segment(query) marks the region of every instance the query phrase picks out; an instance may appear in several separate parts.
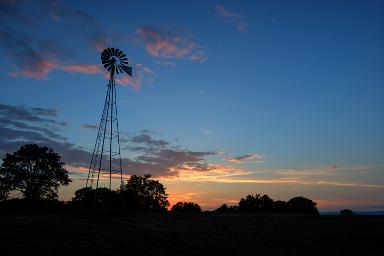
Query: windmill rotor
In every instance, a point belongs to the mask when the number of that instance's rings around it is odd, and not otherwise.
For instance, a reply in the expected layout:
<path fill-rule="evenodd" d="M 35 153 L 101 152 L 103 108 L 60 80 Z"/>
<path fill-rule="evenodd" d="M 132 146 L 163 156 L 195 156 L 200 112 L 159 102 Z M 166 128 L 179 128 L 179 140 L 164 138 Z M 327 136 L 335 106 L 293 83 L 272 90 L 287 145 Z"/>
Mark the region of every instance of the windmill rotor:
<path fill-rule="evenodd" d="M 101 54 L 101 60 L 103 65 L 105 69 L 111 73 L 115 74 L 119 74 L 124 72 L 130 76 L 132 76 L 132 67 L 128 66 L 128 60 L 124 52 L 119 49 L 109 47 L 111 48 L 106 48 Z"/>

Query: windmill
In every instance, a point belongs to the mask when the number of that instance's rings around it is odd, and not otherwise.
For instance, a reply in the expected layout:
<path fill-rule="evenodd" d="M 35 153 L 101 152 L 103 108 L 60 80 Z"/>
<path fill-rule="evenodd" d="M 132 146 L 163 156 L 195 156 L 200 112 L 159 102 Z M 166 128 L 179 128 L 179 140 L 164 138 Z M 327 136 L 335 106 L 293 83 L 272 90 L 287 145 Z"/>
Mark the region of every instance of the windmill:
<path fill-rule="evenodd" d="M 96 189 L 101 186 L 101 180 L 112 191 L 112 179 L 119 178 L 120 182 L 120 186 L 123 185 L 123 181 L 122 166 L 120 150 L 120 139 L 117 114 L 116 94 L 115 75 L 122 73 L 132 76 L 132 67 L 128 66 L 128 60 L 125 54 L 121 50 L 114 48 L 106 48 L 101 54 L 101 61 L 106 70 L 111 74 L 107 86 L 107 90 L 101 119 L 99 125 L 96 141 L 94 147 L 86 183 L 86 187 Z M 94 202 L 94 208 L 96 205 L 96 200 L 97 196 L 95 191 Z"/>

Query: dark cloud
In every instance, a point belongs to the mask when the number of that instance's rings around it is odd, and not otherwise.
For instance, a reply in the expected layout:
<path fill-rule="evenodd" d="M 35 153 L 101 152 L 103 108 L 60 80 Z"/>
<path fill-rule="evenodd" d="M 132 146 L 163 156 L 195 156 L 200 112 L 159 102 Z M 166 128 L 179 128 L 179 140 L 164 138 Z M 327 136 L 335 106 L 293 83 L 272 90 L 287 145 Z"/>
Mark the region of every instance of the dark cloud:
<path fill-rule="evenodd" d="M 10 61 L 11 76 L 22 76 L 40 79 L 45 79 L 48 73 L 55 69 L 59 69 L 66 70 L 65 67 L 71 64 L 79 64 L 75 53 L 76 49 L 71 45 L 65 46 L 64 42 L 54 40 L 48 37 L 41 38 L 41 33 L 37 33 L 40 25 L 30 26 L 34 23 L 42 23 L 51 22 L 56 29 L 60 29 L 69 38 L 74 38 L 94 48 L 98 48 L 104 42 L 103 46 L 111 42 L 105 30 L 100 24 L 95 17 L 86 12 L 74 10 L 66 3 L 58 0 L 52 1 L 6 1 L 2 0 L 0 3 L 0 22 L 2 22 L 2 27 L 0 31 L 0 47 L 4 50 L 5 56 Z"/>
<path fill-rule="evenodd" d="M 147 146 L 164 147 L 169 144 L 169 143 L 163 140 L 156 140 L 152 139 L 150 135 L 147 133 L 142 133 L 133 137 L 132 136 L 131 142 L 136 143 L 143 144 Z"/>
<path fill-rule="evenodd" d="M 253 159 L 260 160 L 266 157 L 265 156 L 264 154 L 244 154 L 246 155 L 242 155 L 228 159 L 229 162 L 238 163 L 245 162 L 243 161 L 248 161 Z"/>
<path fill-rule="evenodd" d="M 63 122 L 59 120 L 58 110 L 50 108 L 41 108 L 0 104 L 0 154 L 16 151 L 22 145 L 26 143 L 35 143 L 48 146 L 54 149 L 62 158 L 65 163 L 80 170 L 71 170 L 78 173 L 80 177 L 87 174 L 83 171 L 88 169 L 89 164 L 92 155 L 91 151 L 69 142 L 68 139 L 58 133 L 64 127 Z M 146 129 L 141 131 L 138 135 L 131 137 L 127 142 L 137 144 L 137 146 L 128 146 L 124 148 L 131 155 L 136 156 L 132 158 L 122 158 L 123 171 L 128 174 L 144 174 L 149 173 L 155 176 L 177 176 L 180 171 L 196 170 L 205 171 L 210 171 L 209 165 L 205 162 L 204 157 L 216 154 L 215 152 L 203 152 L 187 150 L 179 147 L 171 146 L 169 142 L 159 139 L 153 139 L 149 132 L 153 132 Z M 129 134 L 122 133 L 124 136 Z"/>
<path fill-rule="evenodd" d="M 150 173 L 156 176 L 177 176 L 181 170 L 187 171 L 186 166 L 205 167 L 209 166 L 204 162 L 204 157 L 215 154 L 216 153 L 210 152 L 199 152 L 187 150 L 185 149 L 169 148 L 167 149 L 154 150 L 149 155 L 147 151 L 146 154 L 138 156 L 134 160 L 124 159 L 123 163 L 129 173 L 141 174 Z M 210 169 L 206 168 L 204 170 L 208 171 Z"/>
<path fill-rule="evenodd" d="M 99 127 L 97 125 L 89 124 L 82 124 L 81 126 L 82 128 L 91 129 L 96 129 Z"/>
<path fill-rule="evenodd" d="M 57 124 L 60 124 L 64 123 L 51 118 L 53 117 L 57 117 L 58 111 L 57 109 L 47 108 L 32 108 L 24 106 L 16 106 L 4 104 L 0 103 L 0 116 L 1 116 L 10 120 L 18 121 L 37 122 Z"/>

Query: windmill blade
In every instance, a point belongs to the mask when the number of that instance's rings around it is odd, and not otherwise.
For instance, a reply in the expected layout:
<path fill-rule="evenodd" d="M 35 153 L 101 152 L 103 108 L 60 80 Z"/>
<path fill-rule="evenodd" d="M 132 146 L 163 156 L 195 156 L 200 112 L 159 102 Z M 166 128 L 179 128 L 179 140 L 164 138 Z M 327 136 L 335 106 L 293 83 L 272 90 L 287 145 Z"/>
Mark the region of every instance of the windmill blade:
<path fill-rule="evenodd" d="M 106 50 L 104 50 L 101 55 L 101 58 L 105 58 L 108 59 L 109 57 L 108 56 L 108 52 L 107 54 Z"/>
<path fill-rule="evenodd" d="M 126 58 L 126 55 L 124 53 L 120 56 L 118 57 L 122 58 Z"/>
<path fill-rule="evenodd" d="M 102 53 L 101 52 L 101 56 L 106 56 L 104 57 L 108 58 L 108 54 L 107 49 L 104 49 Z"/>
<path fill-rule="evenodd" d="M 120 50 L 118 48 L 118 52 L 117 55 L 120 59 L 122 56 L 123 55 L 125 54 Z"/>
<path fill-rule="evenodd" d="M 132 67 L 127 66 L 123 65 L 121 67 L 124 71 L 126 73 L 131 76 L 132 76 Z"/>
<path fill-rule="evenodd" d="M 119 65 L 118 68 L 121 74 L 123 71 L 121 67 L 121 65 Z"/>
<path fill-rule="evenodd" d="M 106 63 L 108 64 L 104 64 L 104 66 L 109 72 L 111 65 L 111 63 Z"/>
<path fill-rule="evenodd" d="M 116 56 L 116 49 L 115 48 L 111 48 L 112 55 L 115 56 Z"/>
<path fill-rule="evenodd" d="M 111 48 L 108 48 L 106 49 L 108 53 L 108 57 L 111 57 L 113 54 L 111 50 Z"/>

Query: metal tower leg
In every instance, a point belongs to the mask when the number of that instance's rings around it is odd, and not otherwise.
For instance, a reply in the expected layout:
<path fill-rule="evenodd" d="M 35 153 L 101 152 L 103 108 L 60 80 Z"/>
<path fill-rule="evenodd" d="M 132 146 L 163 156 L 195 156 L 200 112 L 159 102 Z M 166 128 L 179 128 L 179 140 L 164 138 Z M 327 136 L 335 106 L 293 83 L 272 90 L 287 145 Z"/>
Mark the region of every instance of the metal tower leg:
<path fill-rule="evenodd" d="M 116 101 L 116 90 L 114 72 L 112 72 L 107 88 L 104 106 L 101 118 L 90 164 L 87 178 L 86 187 L 89 188 L 95 189 L 93 205 L 95 208 L 97 205 L 97 189 L 103 183 L 104 187 L 108 187 L 111 191 L 113 188 L 113 180 L 117 175 L 120 182 L 119 188 L 123 185 L 122 169 L 120 145 L 120 139 L 118 125 Z M 108 182 L 101 182 L 106 180 L 110 181 Z M 109 177 L 107 178 L 108 173 L 109 173 Z"/>

